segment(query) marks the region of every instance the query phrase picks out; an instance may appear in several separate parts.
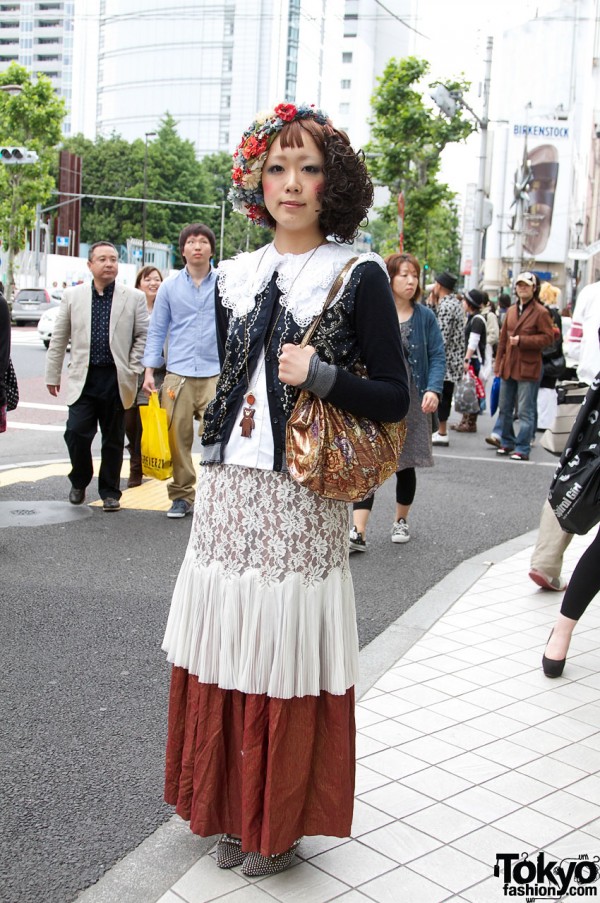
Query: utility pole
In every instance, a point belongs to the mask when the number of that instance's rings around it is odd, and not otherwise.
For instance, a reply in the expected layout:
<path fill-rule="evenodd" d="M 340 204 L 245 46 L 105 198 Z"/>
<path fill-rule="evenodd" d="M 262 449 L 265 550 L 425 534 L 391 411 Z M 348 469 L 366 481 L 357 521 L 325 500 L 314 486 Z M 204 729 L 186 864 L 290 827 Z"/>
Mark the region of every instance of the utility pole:
<path fill-rule="evenodd" d="M 399 253 L 404 253 L 404 228 L 405 206 L 405 200 L 404 191 L 399 191 L 397 202 L 398 212 L 398 224 L 399 246 Z"/>
<path fill-rule="evenodd" d="M 516 209 L 514 227 L 514 242 L 511 284 L 514 290 L 515 282 L 522 269 L 523 261 L 523 242 L 524 220 L 524 199 L 518 198 L 516 202 Z"/>
<path fill-rule="evenodd" d="M 144 170 L 143 171 L 143 196 L 142 219 L 142 267 L 145 266 L 146 261 L 145 256 L 146 234 L 146 227 L 147 207 L 146 203 L 147 193 L 147 174 L 148 152 L 148 138 L 156 136 L 157 132 L 147 132 L 145 136 Z"/>
<path fill-rule="evenodd" d="M 515 219 L 512 228 L 515 237 L 514 241 L 512 271 L 512 286 L 514 291 L 515 281 L 523 267 L 523 254 L 525 219 L 525 208 L 529 209 L 529 197 L 528 190 L 532 180 L 532 173 L 528 158 L 527 137 L 525 137 L 522 162 L 515 174 L 514 189 Z"/>
<path fill-rule="evenodd" d="M 576 257 L 574 262 L 573 273 L 572 299 L 571 302 L 571 313 L 574 311 L 577 297 L 579 274 L 579 258 Z M 575 223 L 576 241 L 576 249 L 580 249 L 580 239 L 584 224 L 580 219 Z"/>
<path fill-rule="evenodd" d="M 485 184 L 487 163 L 489 108 L 493 43 L 493 37 L 487 37 L 483 97 L 483 111 L 481 117 L 477 115 L 464 99 L 462 92 L 449 89 L 443 85 L 437 85 L 430 95 L 441 110 L 451 120 L 455 115 L 458 108 L 463 106 L 471 114 L 479 126 L 481 135 L 478 178 L 475 202 L 473 236 L 472 261 L 471 271 L 466 289 L 478 288 L 482 257 L 483 236 L 485 231 L 484 219 Z"/>
<path fill-rule="evenodd" d="M 41 204 L 37 202 L 36 207 L 35 231 L 34 236 L 35 248 L 34 257 L 35 287 L 39 287 L 41 270 L 40 264 L 41 226 Z"/>
<path fill-rule="evenodd" d="M 488 37 L 486 48 L 485 71 L 483 91 L 483 112 L 481 118 L 477 117 L 481 133 L 478 180 L 475 202 L 472 261 L 471 273 L 468 280 L 468 289 L 477 288 L 479 284 L 480 271 L 481 267 L 484 230 L 483 221 L 484 209 L 488 138 L 489 109 L 493 41 L 493 37 Z"/>
<path fill-rule="evenodd" d="M 223 196 L 221 204 L 221 216 L 220 231 L 219 254 L 219 261 L 223 260 L 223 246 L 224 236 L 225 214 L 225 208 L 226 198 Z"/>

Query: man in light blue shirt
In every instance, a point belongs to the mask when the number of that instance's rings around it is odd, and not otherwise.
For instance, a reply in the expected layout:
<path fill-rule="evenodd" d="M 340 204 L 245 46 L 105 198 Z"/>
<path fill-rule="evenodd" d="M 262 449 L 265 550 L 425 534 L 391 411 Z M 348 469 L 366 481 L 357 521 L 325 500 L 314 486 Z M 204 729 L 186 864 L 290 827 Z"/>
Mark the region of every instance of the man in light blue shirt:
<path fill-rule="evenodd" d="M 215 234 L 204 224 L 196 223 L 183 228 L 179 238 L 179 248 L 186 265 L 176 276 L 163 282 L 157 294 L 151 319 L 143 362 L 145 368 L 144 391 L 148 394 L 155 390 L 154 369 L 164 365 L 163 350 L 167 341 L 167 373 L 162 387 L 161 404 L 166 411 L 169 425 L 169 441 L 173 465 L 173 479 L 167 487 L 172 506 L 166 515 L 171 518 L 183 518 L 193 510 L 196 476 L 192 460 L 194 435 L 193 420 L 199 421 L 198 434 L 202 435 L 204 411 L 214 396 L 219 368 L 215 321 L 215 295 L 216 275 L 210 261 L 215 251 Z"/>

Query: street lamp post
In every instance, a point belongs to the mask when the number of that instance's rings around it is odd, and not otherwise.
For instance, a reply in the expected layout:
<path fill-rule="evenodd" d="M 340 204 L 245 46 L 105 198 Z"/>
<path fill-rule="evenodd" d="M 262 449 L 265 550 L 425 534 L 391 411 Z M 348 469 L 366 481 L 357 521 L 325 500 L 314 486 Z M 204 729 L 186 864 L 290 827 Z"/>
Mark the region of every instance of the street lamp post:
<path fill-rule="evenodd" d="M 0 86 L 0 91 L 7 93 L 12 96 L 16 96 L 21 94 L 23 90 L 22 85 L 14 84 L 9 84 Z"/>
<path fill-rule="evenodd" d="M 147 197 L 147 172 L 148 150 L 148 138 L 156 136 L 157 132 L 146 132 L 145 136 L 144 170 L 143 171 L 143 196 L 142 219 L 142 267 L 145 266 L 146 223 L 147 209 L 146 201 Z"/>
<path fill-rule="evenodd" d="M 479 282 L 482 254 L 483 238 L 485 229 L 484 222 L 485 178 L 486 178 L 490 93 L 493 38 L 488 36 L 486 48 L 485 71 L 483 94 L 484 107 L 481 117 L 476 114 L 463 98 L 462 91 L 451 91 L 443 85 L 438 85 L 430 95 L 446 116 L 451 119 L 456 113 L 457 107 L 463 107 L 469 111 L 480 127 L 481 136 L 478 179 L 475 202 L 471 272 L 468 279 L 467 289 L 476 288 Z"/>
<path fill-rule="evenodd" d="M 398 212 L 398 224 L 399 246 L 399 252 L 404 253 L 404 229 L 405 207 L 405 200 L 404 191 L 399 191 L 397 202 Z"/>
<path fill-rule="evenodd" d="M 577 293 L 579 269 L 579 260 L 576 256 L 574 263 L 573 272 L 572 304 L 571 302 L 572 312 L 573 312 L 575 308 Z M 583 221 L 579 220 L 575 223 L 576 243 L 576 248 L 579 249 L 582 230 L 583 230 Z"/>
<path fill-rule="evenodd" d="M 478 121 L 480 126 L 481 136 L 478 180 L 475 207 L 472 265 L 468 288 L 477 288 L 479 284 L 479 277 L 481 265 L 484 230 L 483 221 L 487 157 L 490 89 L 493 38 L 488 36 L 486 58 L 485 62 L 484 99 L 483 115 Z"/>

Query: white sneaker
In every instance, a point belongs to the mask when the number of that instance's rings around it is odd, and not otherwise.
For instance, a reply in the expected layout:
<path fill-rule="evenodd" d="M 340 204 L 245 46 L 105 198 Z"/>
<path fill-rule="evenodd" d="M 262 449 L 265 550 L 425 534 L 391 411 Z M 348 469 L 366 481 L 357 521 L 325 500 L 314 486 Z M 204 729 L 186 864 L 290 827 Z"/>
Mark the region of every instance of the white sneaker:
<path fill-rule="evenodd" d="M 393 524 L 392 528 L 391 539 L 393 543 L 407 543 L 410 539 L 410 535 L 408 526 L 406 522 L 402 517 L 398 521 Z"/>
<path fill-rule="evenodd" d="M 351 552 L 365 552 L 367 548 L 367 543 L 363 538 L 362 533 L 358 532 L 355 526 L 353 526 L 349 533 L 349 544 Z"/>
<path fill-rule="evenodd" d="M 432 434 L 432 445 L 437 446 L 449 446 L 449 437 L 446 435 L 441 435 L 438 430 Z"/>

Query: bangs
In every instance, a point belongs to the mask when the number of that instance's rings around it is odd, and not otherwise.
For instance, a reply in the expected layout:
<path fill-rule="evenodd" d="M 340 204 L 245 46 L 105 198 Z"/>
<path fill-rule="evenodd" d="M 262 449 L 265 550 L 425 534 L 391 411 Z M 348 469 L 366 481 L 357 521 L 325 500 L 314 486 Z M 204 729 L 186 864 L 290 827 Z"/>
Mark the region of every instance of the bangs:
<path fill-rule="evenodd" d="M 323 152 L 325 147 L 325 137 L 332 134 L 333 130 L 328 126 L 322 126 L 312 119 L 308 118 L 301 120 L 295 120 L 285 124 L 278 134 L 280 141 L 280 145 L 282 149 L 304 147 L 303 133 L 306 132 L 312 137 L 320 151 Z"/>

